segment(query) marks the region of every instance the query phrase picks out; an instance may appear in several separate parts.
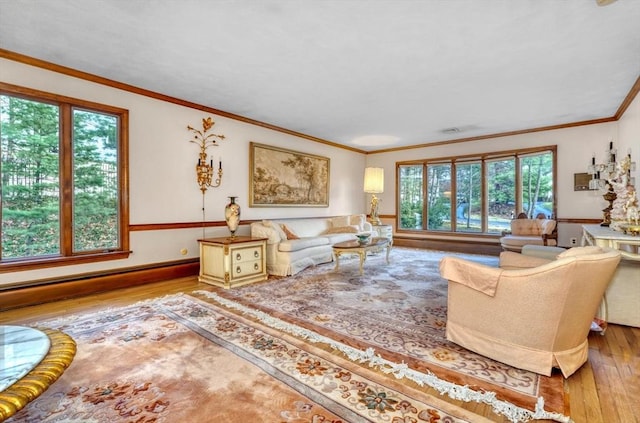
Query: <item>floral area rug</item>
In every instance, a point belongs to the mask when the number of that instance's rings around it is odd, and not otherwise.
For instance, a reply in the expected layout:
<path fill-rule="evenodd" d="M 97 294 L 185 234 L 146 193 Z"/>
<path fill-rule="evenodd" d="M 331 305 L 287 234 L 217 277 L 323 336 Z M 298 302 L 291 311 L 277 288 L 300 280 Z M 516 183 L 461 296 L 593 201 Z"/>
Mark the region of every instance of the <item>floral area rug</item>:
<path fill-rule="evenodd" d="M 125 307 L 41 322 L 34 326 L 61 329 L 77 342 L 77 355 L 67 370 L 47 391 L 6 422 L 64 422 L 71 423 L 126 422 L 145 423 L 176 422 L 287 422 L 301 423 L 378 422 L 489 422 L 482 417 L 421 392 L 294 337 L 248 320 L 241 316 L 189 295 L 174 295 Z"/>
<path fill-rule="evenodd" d="M 560 373 L 547 377 L 500 363 L 474 353 L 446 340 L 447 294 L 447 281 L 439 276 L 439 261 L 446 255 L 455 255 L 497 267 L 498 257 L 452 253 L 393 247 L 390 264 L 386 264 L 384 253 L 368 256 L 364 266 L 364 275 L 359 275 L 359 259 L 347 260 L 342 257 L 339 270 L 334 270 L 334 264 L 327 264 L 307 269 L 293 276 L 285 278 L 271 278 L 263 283 L 204 294 L 219 301 L 230 300 L 250 310 L 257 310 L 331 339 L 337 340 L 361 351 L 371 350 L 391 363 L 403 363 L 419 373 L 436 375 L 439 379 L 432 386 L 456 399 L 484 401 L 491 404 L 496 412 L 505 415 L 513 421 L 524 421 L 535 418 L 541 418 L 565 421 L 563 379 Z M 223 303 L 230 307 L 234 304 Z"/>

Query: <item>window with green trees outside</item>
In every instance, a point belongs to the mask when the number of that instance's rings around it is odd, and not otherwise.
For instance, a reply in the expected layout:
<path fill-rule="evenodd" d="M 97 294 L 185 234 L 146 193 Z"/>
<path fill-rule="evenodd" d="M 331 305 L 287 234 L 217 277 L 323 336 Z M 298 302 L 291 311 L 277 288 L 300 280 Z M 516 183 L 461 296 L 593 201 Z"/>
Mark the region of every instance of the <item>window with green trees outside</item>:
<path fill-rule="evenodd" d="M 85 259 L 128 249 L 128 231 L 123 224 L 128 218 L 123 199 L 127 197 L 121 180 L 124 176 L 123 155 L 124 138 L 122 128 L 127 111 L 34 91 L 26 95 L 3 88 L 0 92 L 0 143 L 1 235 L 0 264 L 4 267 L 17 263 L 36 263 L 81 257 Z"/>
<path fill-rule="evenodd" d="M 503 152 L 485 153 L 481 155 L 430 159 L 419 162 L 398 163 L 398 202 L 400 206 L 397 229 L 411 231 L 436 231 L 483 234 L 499 234 L 510 227 L 509 222 L 521 212 L 532 218 L 542 215 L 548 218 L 555 217 L 555 190 L 554 183 L 556 146 L 550 146 Z"/>

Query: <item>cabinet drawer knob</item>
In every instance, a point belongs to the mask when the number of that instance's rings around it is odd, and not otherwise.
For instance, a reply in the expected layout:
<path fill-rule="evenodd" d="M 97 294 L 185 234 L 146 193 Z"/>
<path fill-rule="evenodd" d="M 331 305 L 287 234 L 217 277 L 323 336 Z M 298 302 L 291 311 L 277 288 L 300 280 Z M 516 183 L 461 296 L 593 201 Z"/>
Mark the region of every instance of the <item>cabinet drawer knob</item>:
<path fill-rule="evenodd" d="M 259 270 L 259 266 L 258 263 L 255 263 L 254 266 L 254 270 L 257 270 L 255 271 Z"/>
<path fill-rule="evenodd" d="M 241 255 L 242 254 L 238 253 L 236 255 L 236 260 L 241 260 Z"/>
<path fill-rule="evenodd" d="M 239 273 L 237 274 L 241 273 L 241 268 L 242 267 L 238 266 L 236 268 L 236 273 Z"/>
<path fill-rule="evenodd" d="M 254 257 L 257 258 L 259 257 L 259 253 L 256 249 L 254 252 Z"/>

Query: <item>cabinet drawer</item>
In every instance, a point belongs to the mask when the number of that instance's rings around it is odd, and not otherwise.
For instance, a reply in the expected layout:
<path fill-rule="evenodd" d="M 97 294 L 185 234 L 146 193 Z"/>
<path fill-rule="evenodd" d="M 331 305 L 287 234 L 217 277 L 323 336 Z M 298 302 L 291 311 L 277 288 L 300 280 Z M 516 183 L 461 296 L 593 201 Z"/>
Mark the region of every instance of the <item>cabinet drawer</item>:
<path fill-rule="evenodd" d="M 256 260 L 260 260 L 262 255 L 262 246 L 250 246 L 252 247 L 240 248 L 236 248 L 232 249 L 230 253 L 231 259 L 232 264 L 234 265 L 246 262 L 251 262 Z"/>
<path fill-rule="evenodd" d="M 267 280 L 268 276 L 266 270 L 265 256 L 266 246 L 266 239 L 239 236 L 235 238 L 226 237 L 222 238 L 212 238 L 200 240 L 200 272 L 198 280 L 207 283 L 227 289 L 251 283 Z"/>
<path fill-rule="evenodd" d="M 239 262 L 233 263 L 233 264 L 230 270 L 232 280 L 254 275 L 259 274 L 263 272 L 263 265 L 262 260 L 258 260 Z"/>

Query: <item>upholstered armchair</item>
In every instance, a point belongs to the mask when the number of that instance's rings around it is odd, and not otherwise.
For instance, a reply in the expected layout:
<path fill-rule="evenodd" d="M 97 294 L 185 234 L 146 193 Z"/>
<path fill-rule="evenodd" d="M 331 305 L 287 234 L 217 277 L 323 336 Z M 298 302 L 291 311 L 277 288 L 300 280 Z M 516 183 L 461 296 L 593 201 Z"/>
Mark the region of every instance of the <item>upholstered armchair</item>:
<path fill-rule="evenodd" d="M 543 215 L 535 219 L 528 218 L 522 212 L 518 217 L 510 222 L 510 232 L 505 234 L 499 239 L 503 250 L 520 252 L 524 245 L 536 245 L 553 246 L 557 245 L 557 238 L 556 221 L 552 219 L 546 219 Z"/>
<path fill-rule="evenodd" d="M 503 251 L 500 258 L 500 269 L 450 256 L 443 258 L 440 264 L 441 275 L 448 280 L 448 312 L 446 330 L 447 339 L 477 353 L 518 368 L 549 376 L 553 367 L 559 367 L 565 378 L 574 373 L 588 358 L 588 334 L 599 304 L 620 260 L 620 253 L 613 250 L 604 250 L 597 247 L 576 247 L 561 253 L 555 261 Z"/>

